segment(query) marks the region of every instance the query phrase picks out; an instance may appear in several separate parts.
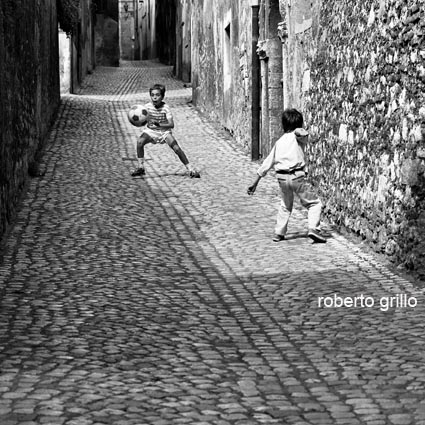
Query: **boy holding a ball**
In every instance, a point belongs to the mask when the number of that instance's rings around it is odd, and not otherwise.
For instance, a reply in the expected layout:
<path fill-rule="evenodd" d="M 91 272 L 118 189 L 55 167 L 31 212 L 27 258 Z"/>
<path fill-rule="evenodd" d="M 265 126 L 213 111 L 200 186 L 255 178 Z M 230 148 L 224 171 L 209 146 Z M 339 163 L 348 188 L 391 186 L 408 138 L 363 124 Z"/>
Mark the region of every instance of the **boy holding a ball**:
<path fill-rule="evenodd" d="M 165 95 L 165 86 L 160 84 L 155 84 L 150 88 L 149 93 L 152 101 L 143 106 L 147 116 L 146 127 L 140 136 L 137 142 L 137 152 L 138 168 L 131 173 L 132 177 L 145 175 L 144 154 L 144 146 L 150 143 L 157 144 L 162 144 L 167 143 L 170 148 L 174 151 L 189 173 L 190 177 L 200 178 L 200 173 L 190 165 L 186 155 L 177 142 L 171 131 L 174 127 L 174 123 L 173 116 L 169 107 L 163 100 Z"/>

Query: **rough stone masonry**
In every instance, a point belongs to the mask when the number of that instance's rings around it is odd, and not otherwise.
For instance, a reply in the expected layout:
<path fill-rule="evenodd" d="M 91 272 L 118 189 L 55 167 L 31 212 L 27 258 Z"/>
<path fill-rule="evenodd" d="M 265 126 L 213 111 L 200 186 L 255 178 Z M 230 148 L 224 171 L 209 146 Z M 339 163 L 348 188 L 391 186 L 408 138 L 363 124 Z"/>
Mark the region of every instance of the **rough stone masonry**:
<path fill-rule="evenodd" d="M 363 1 L 337 1 L 315 2 L 320 12 L 316 17 L 310 33 L 298 35 L 299 43 L 304 42 L 305 66 L 309 76 L 308 86 L 303 89 L 303 101 L 313 137 L 311 152 L 311 174 L 317 178 L 326 202 L 326 214 L 336 223 L 345 226 L 365 238 L 377 251 L 386 253 L 397 262 L 425 273 L 425 149 L 424 143 L 425 119 L 424 85 L 425 81 L 424 0 L 367 0 Z"/>

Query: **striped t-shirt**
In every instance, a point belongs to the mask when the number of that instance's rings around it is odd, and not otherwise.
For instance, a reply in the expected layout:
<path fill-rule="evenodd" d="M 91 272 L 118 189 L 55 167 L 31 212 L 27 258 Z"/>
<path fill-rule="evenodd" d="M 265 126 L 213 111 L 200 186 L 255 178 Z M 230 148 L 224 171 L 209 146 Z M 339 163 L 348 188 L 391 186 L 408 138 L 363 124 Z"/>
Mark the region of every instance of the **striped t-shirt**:
<path fill-rule="evenodd" d="M 168 122 L 168 120 L 173 118 L 171 111 L 168 105 L 163 102 L 162 105 L 157 108 L 150 102 L 146 104 L 145 103 L 144 108 L 148 113 L 148 117 L 147 128 L 153 129 L 157 131 L 165 133 L 170 131 L 170 129 L 160 128 L 154 126 L 150 123 L 155 122 L 155 121 L 160 123 L 164 122 Z"/>

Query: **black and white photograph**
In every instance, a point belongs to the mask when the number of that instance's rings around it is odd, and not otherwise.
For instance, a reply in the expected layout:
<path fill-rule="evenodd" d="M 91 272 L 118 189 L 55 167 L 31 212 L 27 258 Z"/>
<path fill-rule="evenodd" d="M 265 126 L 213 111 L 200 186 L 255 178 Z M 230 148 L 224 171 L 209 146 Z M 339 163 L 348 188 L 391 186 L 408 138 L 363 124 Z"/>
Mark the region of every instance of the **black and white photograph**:
<path fill-rule="evenodd" d="M 425 425 L 425 0 L 0 0 L 0 425 Z"/>

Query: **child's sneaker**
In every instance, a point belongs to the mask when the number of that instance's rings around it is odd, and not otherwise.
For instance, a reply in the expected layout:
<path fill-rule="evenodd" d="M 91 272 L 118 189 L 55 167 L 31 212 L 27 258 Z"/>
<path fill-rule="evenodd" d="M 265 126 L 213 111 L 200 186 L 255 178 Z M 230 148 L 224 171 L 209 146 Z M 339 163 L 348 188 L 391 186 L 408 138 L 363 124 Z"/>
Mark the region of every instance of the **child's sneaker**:
<path fill-rule="evenodd" d="M 286 238 L 284 237 L 286 236 L 282 235 L 275 234 L 272 240 L 275 242 L 279 242 L 284 240 Z"/>
<path fill-rule="evenodd" d="M 309 229 L 308 233 L 308 237 L 317 243 L 326 243 L 327 241 L 327 239 L 321 234 L 320 230 L 316 229 Z"/>
<path fill-rule="evenodd" d="M 146 173 L 144 168 L 142 167 L 135 169 L 131 174 L 132 178 L 133 177 L 145 175 L 145 173 Z"/>

